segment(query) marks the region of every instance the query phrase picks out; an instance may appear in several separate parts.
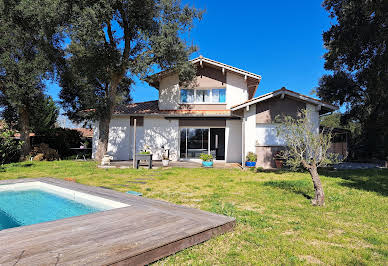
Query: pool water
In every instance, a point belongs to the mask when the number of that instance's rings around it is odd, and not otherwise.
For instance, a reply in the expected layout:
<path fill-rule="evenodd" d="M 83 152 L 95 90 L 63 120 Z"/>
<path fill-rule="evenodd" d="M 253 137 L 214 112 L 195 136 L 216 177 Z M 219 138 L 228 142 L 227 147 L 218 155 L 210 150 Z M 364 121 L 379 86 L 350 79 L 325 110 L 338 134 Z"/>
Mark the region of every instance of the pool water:
<path fill-rule="evenodd" d="M 35 224 L 50 221 L 102 211 L 104 209 L 93 207 L 68 199 L 59 196 L 48 192 L 36 189 L 30 189 L 32 190 L 8 191 L 0 192 L 0 230 L 21 226 Z"/>

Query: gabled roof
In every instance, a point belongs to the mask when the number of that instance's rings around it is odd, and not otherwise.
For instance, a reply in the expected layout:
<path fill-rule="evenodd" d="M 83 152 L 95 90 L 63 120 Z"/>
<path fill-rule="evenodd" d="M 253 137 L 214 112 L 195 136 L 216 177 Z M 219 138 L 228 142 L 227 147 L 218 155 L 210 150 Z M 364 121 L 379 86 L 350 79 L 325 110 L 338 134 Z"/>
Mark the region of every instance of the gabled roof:
<path fill-rule="evenodd" d="M 231 107 L 232 112 L 248 106 L 254 104 L 279 96 L 283 97 L 286 95 L 292 98 L 294 98 L 314 105 L 319 106 L 323 109 L 324 109 L 323 112 L 327 112 L 334 111 L 339 109 L 338 107 L 324 102 L 318 99 L 313 98 L 293 91 L 287 89 L 283 87 L 283 88 L 257 97 L 249 100 L 240 104 Z"/>
<path fill-rule="evenodd" d="M 207 58 L 200 56 L 194 59 L 190 60 L 191 63 L 200 65 L 207 64 L 222 70 L 224 73 L 224 71 L 228 71 L 233 72 L 242 76 L 246 79 L 249 78 L 255 80 L 259 83 L 261 79 L 261 76 L 235 67 L 220 62 Z M 170 70 L 165 70 L 150 76 L 147 79 L 148 83 L 152 86 L 158 89 L 158 81 L 163 78 L 176 72 L 172 69 Z"/>

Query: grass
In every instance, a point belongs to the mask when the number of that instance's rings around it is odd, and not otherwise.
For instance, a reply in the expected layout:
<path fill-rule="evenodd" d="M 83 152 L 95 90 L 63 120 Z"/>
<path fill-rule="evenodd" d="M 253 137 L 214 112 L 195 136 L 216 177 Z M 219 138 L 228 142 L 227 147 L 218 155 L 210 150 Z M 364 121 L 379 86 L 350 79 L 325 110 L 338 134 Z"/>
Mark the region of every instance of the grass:
<path fill-rule="evenodd" d="M 0 172 L 0 179 L 35 177 L 74 178 L 80 183 L 95 186 L 102 186 L 123 192 L 130 190 L 141 192 L 145 196 L 231 216 L 236 217 L 237 225 L 234 231 L 215 238 L 202 244 L 185 250 L 156 263 L 157 264 L 226 264 L 230 265 L 273 264 L 311 264 L 322 263 L 327 264 L 388 265 L 388 171 L 378 169 L 350 171 L 328 171 L 320 173 L 326 194 L 326 207 L 312 207 L 309 200 L 313 195 L 313 188 L 308 174 L 287 172 L 261 172 L 243 171 L 236 169 L 189 169 L 175 168 L 150 170 L 114 169 L 100 169 L 92 162 L 60 161 L 62 162 L 37 162 L 6 165 Z"/>

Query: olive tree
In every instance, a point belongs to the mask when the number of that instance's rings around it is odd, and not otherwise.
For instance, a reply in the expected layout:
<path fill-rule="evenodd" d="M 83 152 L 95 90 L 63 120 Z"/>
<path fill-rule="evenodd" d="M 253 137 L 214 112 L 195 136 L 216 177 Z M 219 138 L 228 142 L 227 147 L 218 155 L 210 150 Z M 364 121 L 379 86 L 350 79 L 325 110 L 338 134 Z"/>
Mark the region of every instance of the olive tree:
<path fill-rule="evenodd" d="M 281 156 L 285 161 L 286 165 L 290 166 L 294 170 L 299 167 L 303 167 L 310 173 L 314 187 L 315 195 L 312 201 L 313 205 L 323 206 L 325 197 L 323 187 L 318 172 L 318 167 L 322 167 L 331 164 L 339 162 L 339 155 L 329 152 L 332 136 L 331 130 L 326 130 L 321 133 L 312 120 L 312 112 L 304 109 L 296 119 L 290 116 L 277 117 L 277 121 L 281 123 L 277 128 L 277 136 L 281 138 L 285 143 L 287 148 L 281 152 Z"/>

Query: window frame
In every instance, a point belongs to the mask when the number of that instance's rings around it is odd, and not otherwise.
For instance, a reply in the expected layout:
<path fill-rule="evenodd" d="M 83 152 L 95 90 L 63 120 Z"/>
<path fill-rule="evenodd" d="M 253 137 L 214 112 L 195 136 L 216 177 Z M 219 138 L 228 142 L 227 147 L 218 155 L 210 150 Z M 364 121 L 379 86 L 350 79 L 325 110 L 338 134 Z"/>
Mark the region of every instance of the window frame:
<path fill-rule="evenodd" d="M 179 91 L 179 104 L 207 104 L 221 105 L 225 105 L 227 101 L 226 92 L 226 87 L 202 87 L 200 88 L 195 88 L 191 89 L 185 88 L 180 88 Z M 213 96 L 213 90 L 216 90 L 214 89 L 219 89 L 217 90 L 224 89 L 225 91 L 225 102 L 212 102 Z M 209 96 L 210 102 L 196 102 L 197 96 L 197 91 L 199 90 L 209 90 L 210 92 Z M 193 90 L 194 92 L 193 96 L 194 102 L 182 102 L 182 90 Z"/>

